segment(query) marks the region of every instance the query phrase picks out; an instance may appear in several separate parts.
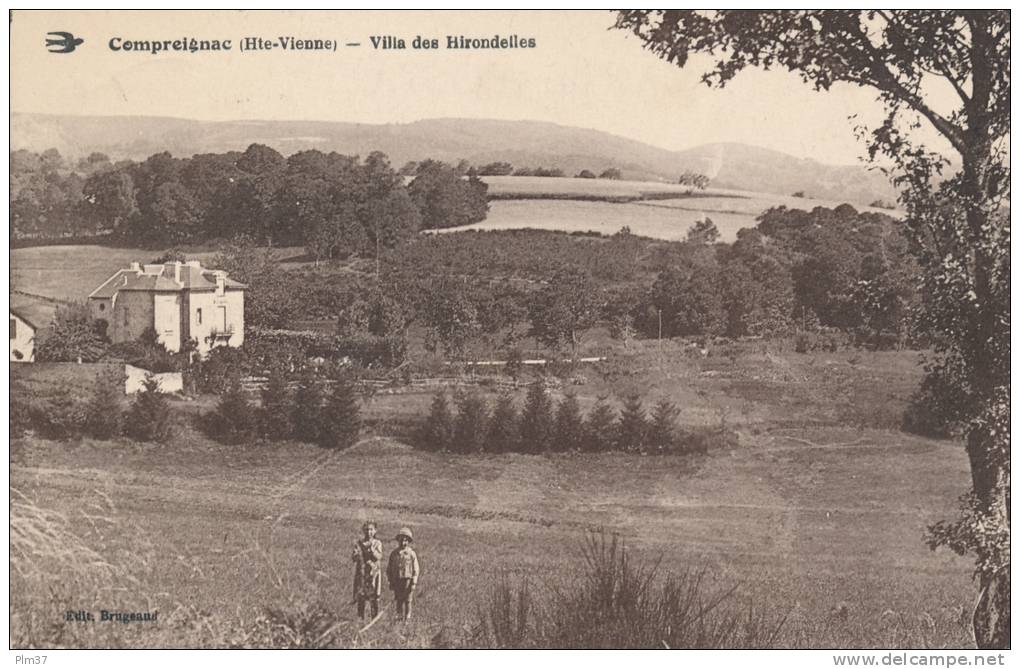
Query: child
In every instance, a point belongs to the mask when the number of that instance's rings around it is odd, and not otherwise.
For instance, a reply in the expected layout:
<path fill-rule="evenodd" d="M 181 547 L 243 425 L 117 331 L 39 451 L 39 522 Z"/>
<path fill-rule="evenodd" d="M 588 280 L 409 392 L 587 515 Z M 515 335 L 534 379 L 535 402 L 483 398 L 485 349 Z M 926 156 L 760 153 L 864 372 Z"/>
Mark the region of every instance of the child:
<path fill-rule="evenodd" d="M 411 529 L 405 527 L 400 530 L 396 537 L 399 546 L 390 555 L 387 572 L 387 577 L 390 589 L 394 592 L 398 617 L 407 622 L 410 618 L 414 590 L 416 586 L 419 574 L 419 565 L 416 553 L 411 547 L 412 537 Z"/>
<path fill-rule="evenodd" d="M 362 528 L 363 537 L 356 541 L 352 554 L 352 559 L 355 564 L 353 595 L 354 600 L 357 604 L 358 615 L 364 620 L 365 616 L 365 602 L 369 602 L 371 606 L 371 613 L 373 620 L 378 614 L 378 601 L 381 594 L 381 573 L 380 564 L 383 553 L 383 546 L 381 541 L 375 538 L 377 530 L 375 522 L 365 522 Z"/>

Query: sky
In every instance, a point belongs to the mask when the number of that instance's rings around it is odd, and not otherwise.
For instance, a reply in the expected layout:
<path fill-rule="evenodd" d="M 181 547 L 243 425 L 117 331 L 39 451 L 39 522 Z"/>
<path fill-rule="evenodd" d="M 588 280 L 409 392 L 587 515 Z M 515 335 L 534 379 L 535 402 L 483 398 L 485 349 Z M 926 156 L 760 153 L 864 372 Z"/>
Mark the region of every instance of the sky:
<path fill-rule="evenodd" d="M 855 122 L 877 124 L 883 115 L 872 91 L 847 85 L 820 94 L 786 71 L 746 70 L 722 90 L 706 88 L 699 77 L 712 62 L 705 56 L 694 57 L 683 70 L 643 50 L 636 36 L 611 28 L 615 15 L 607 11 L 416 12 L 206 11 L 171 12 L 16 11 L 11 26 L 11 111 L 60 114 L 168 116 L 202 120 L 315 120 L 372 123 L 405 123 L 426 118 L 453 117 L 536 120 L 597 129 L 676 151 L 715 141 L 753 144 L 830 164 L 853 164 L 863 155 L 863 145 L 854 135 Z M 516 35 L 535 38 L 536 48 L 505 50 L 423 50 L 410 48 L 418 35 L 445 42 L 447 34 L 483 37 Z M 232 40 L 233 51 L 149 53 L 111 50 L 109 40 L 172 40 L 184 38 Z M 336 51 L 238 51 L 242 37 L 287 37 L 333 39 L 340 44 Z M 86 40 L 71 54 L 52 54 L 45 47 L 46 32 L 60 30 Z M 408 49 L 372 49 L 372 35 L 402 38 Z"/>

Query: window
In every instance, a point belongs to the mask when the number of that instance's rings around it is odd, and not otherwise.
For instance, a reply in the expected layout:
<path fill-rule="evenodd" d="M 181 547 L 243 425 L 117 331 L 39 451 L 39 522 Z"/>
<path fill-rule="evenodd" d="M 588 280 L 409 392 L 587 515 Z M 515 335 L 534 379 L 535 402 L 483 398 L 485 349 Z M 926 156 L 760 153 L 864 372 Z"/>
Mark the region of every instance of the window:
<path fill-rule="evenodd" d="M 202 324 L 202 310 L 201 308 L 197 308 L 196 312 L 197 320 L 197 324 L 200 325 Z"/>
<path fill-rule="evenodd" d="M 99 303 L 99 311 L 105 311 L 105 307 L 106 307 L 105 303 Z"/>
<path fill-rule="evenodd" d="M 124 326 L 128 326 L 129 324 L 129 308 L 125 306 L 123 312 L 124 316 L 123 321 Z"/>
<path fill-rule="evenodd" d="M 226 307 L 222 306 L 217 307 L 218 311 L 218 325 L 221 332 L 227 332 Z"/>
<path fill-rule="evenodd" d="M 17 333 L 17 326 L 16 319 L 11 318 L 10 321 L 10 340 L 16 339 Z"/>

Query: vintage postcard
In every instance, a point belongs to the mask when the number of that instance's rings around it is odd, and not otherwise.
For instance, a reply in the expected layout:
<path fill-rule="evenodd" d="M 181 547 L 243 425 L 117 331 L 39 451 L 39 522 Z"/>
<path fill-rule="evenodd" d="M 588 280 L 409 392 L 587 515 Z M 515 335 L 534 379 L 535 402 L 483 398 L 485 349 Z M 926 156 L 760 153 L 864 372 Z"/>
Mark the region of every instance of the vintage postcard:
<path fill-rule="evenodd" d="M 10 291 L 10 646 L 21 664 L 45 663 L 46 649 L 785 649 L 782 664 L 1001 665 L 1010 642 L 1009 10 L 715 10 L 585 11 L 10 11 Z"/>

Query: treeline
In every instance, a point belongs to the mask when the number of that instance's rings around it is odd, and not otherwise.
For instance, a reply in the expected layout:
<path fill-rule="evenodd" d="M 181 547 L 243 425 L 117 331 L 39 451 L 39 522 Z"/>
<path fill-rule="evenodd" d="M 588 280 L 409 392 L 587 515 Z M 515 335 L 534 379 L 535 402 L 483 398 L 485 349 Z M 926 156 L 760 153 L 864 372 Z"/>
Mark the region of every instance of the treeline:
<path fill-rule="evenodd" d="M 457 398 L 453 408 L 443 391 L 434 396 L 428 416 L 421 423 L 415 441 L 416 446 L 425 450 L 461 453 L 505 453 L 602 452 L 613 451 L 666 455 L 705 454 L 711 447 L 732 442 L 733 435 L 723 428 L 694 431 L 680 430 L 675 422 L 680 410 L 665 398 L 656 404 L 649 416 L 639 396 L 628 397 L 619 415 L 601 396 L 586 417 L 582 414 L 576 395 L 568 394 L 555 405 L 541 379 L 530 384 L 523 408 L 518 412 L 511 395 L 502 394 L 492 407 L 478 394 L 465 393 Z"/>
<path fill-rule="evenodd" d="M 53 149 L 38 155 L 23 150 L 11 153 L 11 191 L 12 237 L 17 238 L 59 238 L 69 236 L 107 236 L 122 242 L 148 246 L 194 243 L 245 235 L 263 244 L 305 247 L 315 258 L 328 258 L 357 253 L 374 255 L 380 248 L 392 248 L 421 229 L 448 227 L 482 221 L 487 214 L 486 185 L 476 178 L 462 179 L 455 168 L 435 160 L 420 163 L 410 184 L 391 167 L 385 155 L 375 151 L 365 158 L 308 150 L 285 157 L 269 147 L 253 143 L 244 153 L 202 154 L 178 160 L 165 151 L 141 162 L 125 161 L 114 163 L 100 153 L 71 166 Z"/>

